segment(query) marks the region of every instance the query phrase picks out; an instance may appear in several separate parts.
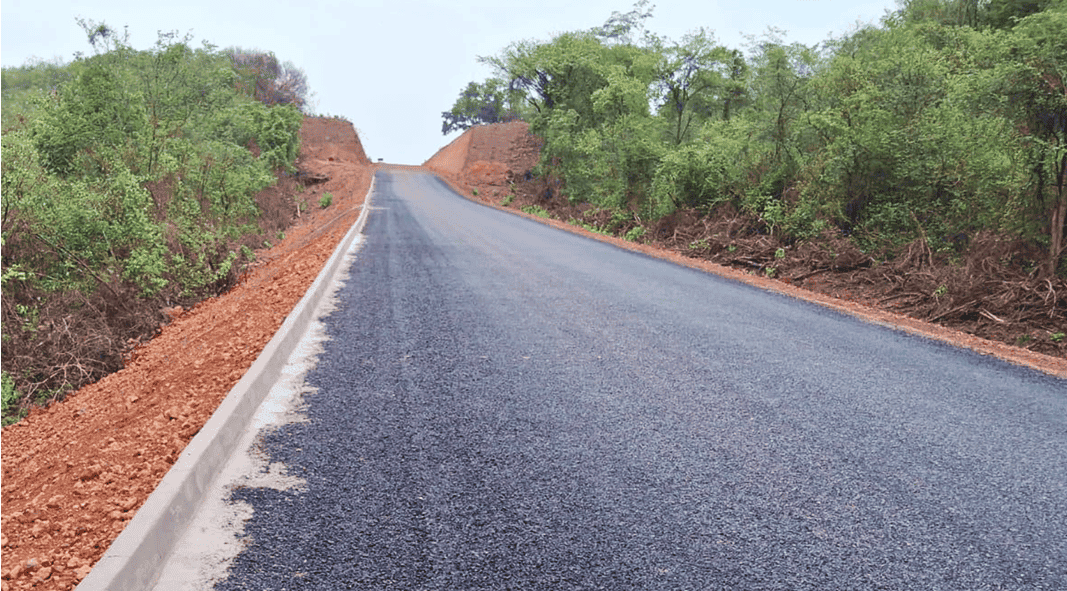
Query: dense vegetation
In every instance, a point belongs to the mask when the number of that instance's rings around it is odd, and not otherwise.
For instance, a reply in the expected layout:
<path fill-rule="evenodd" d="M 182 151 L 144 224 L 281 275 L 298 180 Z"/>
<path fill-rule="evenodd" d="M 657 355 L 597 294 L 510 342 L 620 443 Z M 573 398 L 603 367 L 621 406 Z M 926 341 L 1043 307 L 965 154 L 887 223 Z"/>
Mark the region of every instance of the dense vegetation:
<path fill-rule="evenodd" d="M 126 37 L 103 24 L 80 20 L 93 48 L 93 56 L 78 55 L 70 64 L 41 62 L 2 70 L 3 423 L 19 417 L 30 404 L 51 401 L 122 366 L 122 353 L 157 329 L 164 305 L 189 304 L 232 287 L 256 247 L 276 238 L 290 221 L 292 205 L 268 189 L 295 164 L 307 87 L 303 73 L 266 52 L 190 46 L 190 39 L 166 32 L 150 50 L 133 50 Z"/>
<path fill-rule="evenodd" d="M 659 239 L 682 218 L 702 220 L 704 228 L 722 227 L 682 247 L 696 253 L 732 249 L 743 235 L 759 235 L 774 259 L 745 259 L 772 275 L 796 253 L 839 249 L 843 241 L 860 254 L 847 268 L 874 267 L 907 258 L 911 267 L 881 273 L 899 284 L 899 299 L 929 298 L 933 316 L 1003 324 L 1027 314 L 1044 321 L 1042 335 L 1025 337 L 1055 344 L 1064 340 L 1065 236 L 1067 211 L 1067 3 L 1063 0 L 907 0 L 877 26 L 867 26 L 813 47 L 787 42 L 781 30 L 750 37 L 745 50 L 721 46 L 710 31 L 701 28 L 675 42 L 643 30 L 651 11 L 644 0 L 596 29 L 560 34 L 548 41 L 519 41 L 483 61 L 495 69 L 492 79 L 468 86 L 445 117 L 444 131 L 520 116 L 544 142 L 538 173 L 546 182 L 542 202 L 578 205 L 584 221 L 601 220 L 600 229 Z M 991 310 L 993 297 L 1015 306 L 1012 319 Z M 952 278 L 930 266 L 956 267 Z M 739 223 L 715 225 L 726 217 Z"/>

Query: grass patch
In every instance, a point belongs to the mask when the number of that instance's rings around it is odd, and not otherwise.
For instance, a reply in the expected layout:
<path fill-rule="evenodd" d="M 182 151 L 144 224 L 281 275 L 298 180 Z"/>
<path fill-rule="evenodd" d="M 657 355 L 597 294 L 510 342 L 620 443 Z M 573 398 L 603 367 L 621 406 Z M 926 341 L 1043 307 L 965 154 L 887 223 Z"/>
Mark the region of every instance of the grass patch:
<path fill-rule="evenodd" d="M 573 218 L 569 220 L 570 225 L 575 225 L 583 228 L 591 232 L 607 236 L 611 236 L 612 234 L 605 230 L 594 225 L 587 223 L 581 221 Z"/>
<path fill-rule="evenodd" d="M 550 213 L 544 208 L 540 206 L 534 205 L 531 205 L 523 207 L 523 208 L 520 210 L 528 214 L 547 219 L 551 217 Z"/>

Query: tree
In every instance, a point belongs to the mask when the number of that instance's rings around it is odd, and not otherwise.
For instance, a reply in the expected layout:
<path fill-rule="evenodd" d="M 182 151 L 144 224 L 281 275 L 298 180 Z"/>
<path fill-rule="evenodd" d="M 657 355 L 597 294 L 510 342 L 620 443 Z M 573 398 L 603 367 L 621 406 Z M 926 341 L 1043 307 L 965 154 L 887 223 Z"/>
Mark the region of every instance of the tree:
<path fill-rule="evenodd" d="M 1039 13 L 1053 6 L 1053 2 L 1049 0 L 991 0 L 987 5 L 984 21 L 994 28 L 1007 29 L 1013 27 L 1019 20 L 1031 15 Z"/>
<path fill-rule="evenodd" d="M 488 124 L 508 121 L 520 118 L 515 106 L 520 100 L 509 91 L 502 81 L 491 78 L 482 83 L 470 82 L 457 99 L 451 110 L 442 113 L 442 132 L 445 136 L 454 131 L 463 130 L 478 124 Z"/>
<path fill-rule="evenodd" d="M 190 48 L 191 35 L 181 37 L 175 32 L 159 32 L 156 45 L 153 50 L 139 54 L 136 59 L 130 58 L 130 64 L 138 74 L 148 120 L 149 148 L 147 171 L 151 176 L 156 170 L 159 159 L 169 138 L 180 136 L 189 132 L 196 117 L 221 107 L 232 98 L 233 72 L 221 67 L 224 62 L 214 53 L 214 47 L 207 44 L 200 50 Z"/>
<path fill-rule="evenodd" d="M 619 44 L 626 45 L 633 44 L 635 33 L 644 30 L 644 21 L 651 18 L 654 6 L 649 6 L 649 0 L 638 0 L 630 12 L 624 13 L 614 11 L 607 21 L 599 27 L 594 28 L 591 32 L 606 44 Z"/>
<path fill-rule="evenodd" d="M 1064 239 L 1067 228 L 1067 44 L 1062 33 L 1067 29 L 1067 3 L 1061 3 L 1058 7 L 1023 18 L 1011 31 L 1011 43 L 1016 59 L 1005 78 L 1010 102 L 1021 125 L 1020 129 L 1026 140 L 1027 154 L 1033 176 L 1033 195 L 1036 207 L 1046 212 L 1049 244 L 1049 252 L 1043 268 L 1045 275 L 1054 274 L 1060 265 L 1067 246 Z"/>
<path fill-rule="evenodd" d="M 796 124 L 810 107 L 814 96 L 811 84 L 817 69 L 821 66 L 820 57 L 814 48 L 799 43 L 785 44 L 782 31 L 772 28 L 760 39 L 749 37 L 752 54 L 749 93 L 753 110 L 749 117 L 758 130 L 757 138 L 770 146 L 767 165 L 770 170 L 764 176 L 765 191 L 775 195 L 781 194 L 800 165 L 798 157 L 808 149 L 797 135 Z"/>
<path fill-rule="evenodd" d="M 704 118 L 722 115 L 728 119 L 731 104 L 737 101 L 743 92 L 743 86 L 737 83 L 744 77 L 745 67 L 739 52 L 730 50 L 716 43 L 713 33 L 702 28 L 685 36 L 681 43 L 669 46 L 663 40 L 655 39 L 659 60 L 655 73 L 655 83 L 662 114 L 673 120 L 672 142 L 680 145 L 688 136 L 695 117 L 703 114 Z M 699 114 L 694 105 L 700 105 Z"/>
<path fill-rule="evenodd" d="M 723 104 L 722 119 L 729 120 L 733 111 L 747 104 L 747 91 L 746 87 L 748 72 L 747 65 L 740 51 L 736 50 L 730 50 L 732 58 L 728 64 L 726 82 L 721 99 Z"/>
<path fill-rule="evenodd" d="M 144 107 L 140 97 L 130 91 L 126 72 L 114 69 L 99 60 L 90 60 L 80 64 L 78 77 L 50 101 L 50 105 L 32 125 L 33 138 L 45 167 L 56 174 L 72 175 L 81 167 L 99 165 L 103 150 L 116 150 L 141 134 L 145 123 Z"/>
<path fill-rule="evenodd" d="M 79 17 L 74 20 L 86 35 L 89 43 L 93 48 L 96 55 L 103 55 L 129 48 L 129 32 L 125 29 L 120 33 L 105 23 Z M 81 58 L 80 52 L 76 57 Z"/>
<path fill-rule="evenodd" d="M 590 117 L 592 113 L 590 98 L 593 92 L 605 84 L 605 80 L 601 73 L 603 46 L 594 34 L 583 32 L 560 34 L 548 43 L 525 41 L 513 43 L 498 56 L 478 58 L 482 62 L 496 69 L 497 78 L 507 82 L 508 88 L 524 98 L 536 114 L 543 115 L 556 108 L 573 109 L 582 117 Z"/>
<path fill-rule="evenodd" d="M 309 89 L 305 73 L 290 62 L 281 63 L 273 53 L 256 50 L 247 50 L 235 47 L 227 50 L 233 69 L 237 73 L 236 88 L 239 93 L 254 98 L 267 105 L 285 104 L 292 105 L 302 111 L 307 107 Z"/>

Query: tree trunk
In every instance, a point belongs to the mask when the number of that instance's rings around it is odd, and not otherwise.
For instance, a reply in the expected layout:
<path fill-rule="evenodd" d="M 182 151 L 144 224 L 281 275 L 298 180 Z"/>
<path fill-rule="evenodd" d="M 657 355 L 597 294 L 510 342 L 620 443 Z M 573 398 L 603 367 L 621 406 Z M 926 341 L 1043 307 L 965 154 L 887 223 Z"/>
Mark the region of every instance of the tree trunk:
<path fill-rule="evenodd" d="M 1057 197 L 1052 209 L 1050 223 L 1050 242 L 1049 257 L 1046 264 L 1046 275 L 1050 277 L 1056 274 L 1060 259 L 1064 251 L 1064 242 L 1065 224 L 1067 224 L 1067 186 L 1065 186 L 1065 176 L 1067 176 L 1067 154 L 1065 154 L 1060 162 L 1056 163 L 1056 185 Z"/>

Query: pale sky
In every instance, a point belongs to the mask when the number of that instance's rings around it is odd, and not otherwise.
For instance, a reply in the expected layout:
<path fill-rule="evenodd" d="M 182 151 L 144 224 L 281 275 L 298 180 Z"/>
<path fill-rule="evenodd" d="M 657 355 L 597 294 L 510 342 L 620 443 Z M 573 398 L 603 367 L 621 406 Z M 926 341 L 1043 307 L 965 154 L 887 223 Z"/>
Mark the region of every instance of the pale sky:
<path fill-rule="evenodd" d="M 548 41 L 557 33 L 588 29 L 603 24 L 614 11 L 627 12 L 633 8 L 633 0 L 428 0 L 282 1 L 182 0 L 178 2 L 154 2 L 150 0 L 4 0 L 0 6 L 0 61 L 4 67 L 24 65 L 30 58 L 71 60 L 76 52 L 93 53 L 75 17 L 106 23 L 117 30 L 127 26 L 133 48 L 148 49 L 155 43 L 158 30 L 192 34 L 196 47 L 204 40 L 222 48 L 234 46 L 271 51 L 283 62 L 291 62 L 307 74 L 315 113 L 344 116 L 355 124 L 369 157 L 394 163 L 421 164 L 455 137 L 441 135 L 441 112 L 449 110 L 466 83 L 485 80 L 491 73 L 476 57 L 497 55 L 512 42 L 527 39 Z M 701 26 L 713 30 L 722 45 L 744 50 L 744 35 L 760 35 L 771 25 L 787 31 L 786 41 L 812 45 L 854 29 L 857 23 L 877 24 L 886 11 L 896 8 L 894 0 L 694 0 L 657 3 L 645 27 L 655 34 L 677 40 Z"/>

